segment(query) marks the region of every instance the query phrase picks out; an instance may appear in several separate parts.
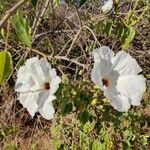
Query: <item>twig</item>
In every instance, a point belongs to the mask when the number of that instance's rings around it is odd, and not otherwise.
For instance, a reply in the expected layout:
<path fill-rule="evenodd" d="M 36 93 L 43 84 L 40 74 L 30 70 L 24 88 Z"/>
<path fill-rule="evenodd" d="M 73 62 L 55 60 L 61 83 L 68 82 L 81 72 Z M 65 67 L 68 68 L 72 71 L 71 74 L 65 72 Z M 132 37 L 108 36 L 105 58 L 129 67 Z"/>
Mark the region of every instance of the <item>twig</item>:
<path fill-rule="evenodd" d="M 82 68 L 87 68 L 87 65 L 81 63 L 74 59 L 70 59 L 65 56 L 56 56 L 58 55 L 54 56 L 55 59 L 62 60 L 69 61 L 78 65 L 79 66 L 84 67 Z"/>
<path fill-rule="evenodd" d="M 94 44 L 95 46 L 97 42 L 98 43 L 100 47 L 101 45 L 98 40 L 96 36 L 92 30 L 92 29 L 87 26 L 83 25 L 85 26 L 83 26 L 79 29 L 77 33 L 73 39 L 71 44 L 67 52 L 66 57 L 68 56 L 72 48 L 80 33 L 83 28 L 84 30 L 84 28 L 90 31 L 93 36 L 95 40 L 95 44 Z"/>
<path fill-rule="evenodd" d="M 52 30 L 50 31 L 49 31 L 38 34 L 35 35 L 33 40 L 32 43 L 39 38 L 46 35 L 53 34 L 57 34 L 61 33 L 72 32 L 72 30 Z"/>
<path fill-rule="evenodd" d="M 96 36 L 90 27 L 86 26 L 83 26 L 83 28 L 85 28 L 90 31 L 93 36 L 95 40 L 95 44 L 98 43 L 100 47 L 101 45 L 98 40 Z"/>
<path fill-rule="evenodd" d="M 9 10 L 8 10 L 4 16 L 0 21 L 0 29 L 4 24 L 13 14 L 14 12 L 15 14 L 15 11 L 25 2 L 29 0 L 21 0 L 16 4 Z"/>
<path fill-rule="evenodd" d="M 76 10 L 79 23 L 81 29 L 82 26 L 82 23 L 79 12 L 78 8 L 76 6 Z"/>
<path fill-rule="evenodd" d="M 35 29 L 36 24 L 39 18 L 41 10 L 42 10 L 43 2 L 43 0 L 41 2 L 41 4 L 40 2 L 36 8 L 36 12 L 34 21 L 32 25 L 32 30 Z"/>
<path fill-rule="evenodd" d="M 32 51 L 44 57 L 49 59 L 50 60 L 53 58 L 58 60 L 62 60 L 69 61 L 77 65 L 87 69 L 87 65 L 81 63 L 74 59 L 67 58 L 66 56 L 61 56 L 57 55 L 53 57 L 50 55 L 46 55 L 46 54 L 39 51 L 40 50 L 33 49 L 29 49 Z"/>
<path fill-rule="evenodd" d="M 69 55 L 70 52 L 73 46 L 79 35 L 82 29 L 83 28 L 80 28 L 77 33 L 73 39 L 73 40 L 70 47 L 67 52 L 66 56 Z"/>
<path fill-rule="evenodd" d="M 36 17 L 36 22 L 35 20 L 36 24 L 37 25 L 34 25 L 32 29 L 33 31 L 33 38 L 39 25 L 41 21 L 41 19 L 45 13 L 45 12 L 49 5 L 50 1 L 51 0 L 46 0 L 46 1 L 43 7 L 42 11 L 39 15 L 39 17 Z"/>

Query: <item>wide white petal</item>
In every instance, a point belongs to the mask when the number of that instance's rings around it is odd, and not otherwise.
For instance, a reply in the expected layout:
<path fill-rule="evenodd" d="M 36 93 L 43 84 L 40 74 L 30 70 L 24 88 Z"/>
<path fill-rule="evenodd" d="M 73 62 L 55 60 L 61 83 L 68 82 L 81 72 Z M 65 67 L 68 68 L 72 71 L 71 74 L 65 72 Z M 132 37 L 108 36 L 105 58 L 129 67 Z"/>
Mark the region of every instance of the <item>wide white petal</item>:
<path fill-rule="evenodd" d="M 57 75 L 56 70 L 54 68 L 49 71 L 49 75 L 51 79 L 56 77 Z"/>
<path fill-rule="evenodd" d="M 109 73 L 110 74 L 112 66 L 111 61 L 112 57 L 113 59 L 114 54 L 112 50 L 108 47 L 106 46 L 104 46 L 98 49 L 96 49 L 93 51 L 94 59 L 94 66 L 96 66 L 95 68 L 99 68 L 97 67 L 99 65 L 101 77 L 108 77 Z M 96 64 L 97 62 L 97 65 Z"/>
<path fill-rule="evenodd" d="M 101 88 L 102 91 L 103 89 L 102 81 L 101 72 L 101 64 L 99 63 L 94 63 L 94 66 L 91 73 L 91 80 L 97 85 Z"/>
<path fill-rule="evenodd" d="M 55 76 L 51 79 L 50 86 L 50 95 L 52 95 L 56 92 L 59 87 L 59 85 L 61 81 L 60 77 L 59 76 Z"/>
<path fill-rule="evenodd" d="M 98 48 L 94 50 L 93 49 L 94 61 L 97 62 L 98 62 L 102 59 L 109 61 L 113 58 L 114 54 L 114 52 L 107 46 L 103 46 L 99 48 Z"/>
<path fill-rule="evenodd" d="M 30 89 L 28 88 L 32 87 L 30 86 L 34 84 L 30 82 L 32 82 L 30 76 L 26 71 L 26 66 L 23 66 L 19 68 L 17 75 L 17 80 L 15 85 L 15 89 L 14 87 L 15 91 L 19 92 L 22 91 L 26 91 Z"/>
<path fill-rule="evenodd" d="M 26 67 L 27 71 L 31 76 L 35 82 L 35 83 L 40 85 L 44 82 L 42 81 L 45 81 L 45 77 L 41 67 L 40 62 L 38 58 L 39 57 L 34 57 L 29 59 L 28 59 L 26 63 Z"/>
<path fill-rule="evenodd" d="M 117 88 L 118 92 L 119 90 L 121 94 L 129 98 L 131 102 L 130 102 L 131 104 L 136 106 L 140 105 L 140 102 L 142 98 L 143 93 L 146 89 L 146 84 L 145 80 L 147 80 L 141 75 L 132 75 L 134 76 L 119 77 L 116 88 Z"/>
<path fill-rule="evenodd" d="M 35 114 L 38 110 L 38 106 L 37 101 L 39 96 L 37 95 L 40 93 L 37 92 L 35 93 L 20 93 L 18 99 L 23 106 L 24 107 L 25 107 L 31 116 L 34 117 Z"/>
<path fill-rule="evenodd" d="M 105 13 L 107 13 L 112 9 L 113 5 L 113 0 L 107 0 L 103 6 L 102 5 L 101 10 Z"/>
<path fill-rule="evenodd" d="M 137 74 L 142 71 L 141 67 L 138 65 L 137 61 L 133 58 L 127 53 L 123 51 L 119 51 L 121 52 L 118 52 L 114 58 L 112 59 L 113 67 L 114 70 L 118 71 L 119 74 L 124 76 L 128 75 L 132 75 Z"/>
<path fill-rule="evenodd" d="M 50 71 L 52 70 L 51 67 L 51 66 L 45 58 L 41 58 L 40 61 L 41 68 L 45 77 L 45 80 L 49 80 L 50 76 Z"/>
<path fill-rule="evenodd" d="M 106 90 L 104 93 L 106 97 L 107 97 L 110 102 L 111 105 L 117 110 L 121 112 L 127 112 L 129 110 L 130 106 L 129 99 L 126 97 L 122 95 L 116 94 L 118 92 L 113 93 L 111 89 L 110 90 Z"/>
<path fill-rule="evenodd" d="M 18 92 L 26 92 L 37 91 L 35 90 L 39 89 L 41 82 L 41 77 L 39 76 L 43 76 L 37 72 L 37 69 L 39 69 L 39 64 L 38 59 L 37 57 L 33 57 L 33 58 L 28 59 L 24 66 L 21 66 L 18 71 L 17 75 L 17 79 L 15 87 L 15 90 Z"/>
<path fill-rule="evenodd" d="M 43 118 L 47 119 L 48 120 L 52 119 L 54 115 L 55 111 L 53 107 L 52 101 L 56 98 L 53 96 L 49 96 L 48 100 L 46 100 L 43 106 L 43 107 L 40 108 L 39 111 Z"/>

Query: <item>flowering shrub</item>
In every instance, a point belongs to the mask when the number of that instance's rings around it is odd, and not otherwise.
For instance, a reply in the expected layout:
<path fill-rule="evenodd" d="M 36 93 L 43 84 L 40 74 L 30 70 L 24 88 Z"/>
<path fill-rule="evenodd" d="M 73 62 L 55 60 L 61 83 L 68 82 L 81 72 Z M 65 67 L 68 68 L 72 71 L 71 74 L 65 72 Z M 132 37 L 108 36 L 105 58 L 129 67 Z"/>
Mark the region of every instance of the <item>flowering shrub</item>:
<path fill-rule="evenodd" d="M 0 96 L 0 148 L 8 150 L 14 149 L 28 150 L 26 149 L 39 150 L 70 150 L 86 150 L 135 149 L 149 149 L 150 130 L 149 113 L 150 99 L 149 90 L 149 34 L 149 28 L 148 15 L 149 5 L 148 1 L 140 0 L 129 1 L 107 0 L 41 0 L 43 1 L 33 0 L 29 1 L 23 0 L 16 2 L 12 1 L 12 3 L 2 0 L 0 3 L 0 12 L 1 16 L 0 25 Z"/>

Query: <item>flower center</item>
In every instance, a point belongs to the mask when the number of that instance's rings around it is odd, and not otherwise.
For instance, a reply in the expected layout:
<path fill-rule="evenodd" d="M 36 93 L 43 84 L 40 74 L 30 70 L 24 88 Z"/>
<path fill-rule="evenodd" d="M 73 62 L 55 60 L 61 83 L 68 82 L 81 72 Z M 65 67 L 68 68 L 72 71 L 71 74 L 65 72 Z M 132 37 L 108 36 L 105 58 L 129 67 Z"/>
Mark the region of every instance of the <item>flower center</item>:
<path fill-rule="evenodd" d="M 104 86 L 108 87 L 109 83 L 110 82 L 106 79 L 102 79 L 103 86 Z"/>
<path fill-rule="evenodd" d="M 50 89 L 50 85 L 49 82 L 45 82 L 44 87 L 45 90 L 49 90 Z"/>

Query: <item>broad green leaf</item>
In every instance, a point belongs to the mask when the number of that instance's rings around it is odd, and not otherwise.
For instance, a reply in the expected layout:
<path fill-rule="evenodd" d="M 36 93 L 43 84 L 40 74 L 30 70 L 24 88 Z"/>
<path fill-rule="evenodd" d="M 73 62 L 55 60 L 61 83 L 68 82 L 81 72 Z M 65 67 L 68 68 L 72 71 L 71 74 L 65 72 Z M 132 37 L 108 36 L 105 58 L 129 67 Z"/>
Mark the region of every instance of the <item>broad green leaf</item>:
<path fill-rule="evenodd" d="M 31 0 L 31 4 L 35 7 L 36 7 L 38 0 Z"/>
<path fill-rule="evenodd" d="M 1 53 L 0 51 L 0 85 L 2 85 L 5 81 L 9 75 L 11 71 L 12 67 L 12 58 L 10 53 L 6 51 L 2 51 Z"/>
<path fill-rule="evenodd" d="M 129 26 L 129 28 L 128 26 L 124 36 L 123 35 L 122 46 L 123 49 L 128 49 L 130 45 L 130 44 L 132 41 L 135 35 L 135 29 L 133 27 Z"/>
<path fill-rule="evenodd" d="M 17 11 L 17 12 L 12 18 L 12 23 L 16 33 L 20 41 L 24 44 L 29 47 L 31 47 L 31 37 L 29 33 L 29 25 L 26 19 L 27 18 L 24 18 L 22 13 L 21 11 Z"/>
<path fill-rule="evenodd" d="M 79 120 L 84 124 L 88 122 L 89 120 L 90 115 L 89 115 L 88 111 L 84 110 L 86 111 L 83 111 L 83 112 L 79 114 Z"/>

